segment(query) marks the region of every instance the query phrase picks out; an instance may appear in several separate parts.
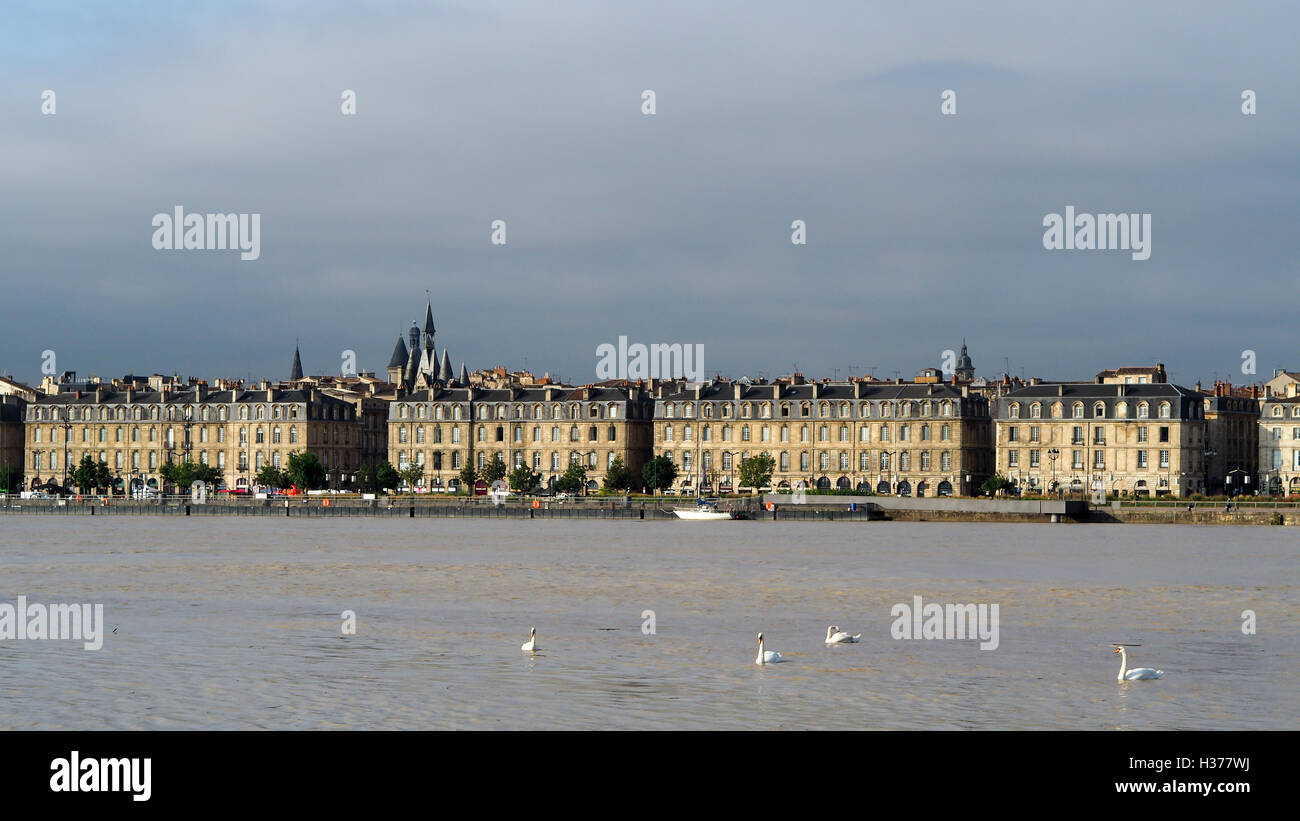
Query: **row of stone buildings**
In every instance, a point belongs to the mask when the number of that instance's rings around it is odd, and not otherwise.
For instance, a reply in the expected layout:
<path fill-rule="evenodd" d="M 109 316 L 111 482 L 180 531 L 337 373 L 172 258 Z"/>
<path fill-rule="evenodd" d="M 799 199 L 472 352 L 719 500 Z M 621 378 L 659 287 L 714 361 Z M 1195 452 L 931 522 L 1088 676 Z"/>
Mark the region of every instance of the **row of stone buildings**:
<path fill-rule="evenodd" d="M 508 466 L 528 464 L 552 485 L 573 461 L 588 467 L 589 489 L 597 488 L 616 459 L 637 475 L 651 456 L 667 456 L 679 469 L 674 491 L 693 494 L 741 491 L 740 464 L 761 453 L 773 457 L 772 488 L 841 488 L 911 496 L 974 495 L 989 476 L 1003 474 L 1025 492 L 1106 490 L 1107 494 L 1153 496 L 1300 490 L 1300 375 L 1281 371 L 1269 383 L 1244 389 L 1217 382 L 1211 391 L 1169 384 L 1163 366 L 1102 371 L 1091 383 L 977 379 L 965 346 L 950 378 L 929 367 L 912 380 L 805 381 L 799 374 L 774 380 L 625 380 L 574 386 L 503 369 L 453 374 L 447 350 L 436 351 L 431 305 L 422 324 L 398 339 L 384 379 L 372 374 L 305 377 L 297 349 L 288 381 L 251 384 L 157 376 L 79 381 L 74 373 L 47 379 L 37 390 L 0 378 L 0 465 L 21 465 L 24 487 L 63 482 L 85 454 L 108 464 L 116 487 L 162 487 L 161 464 L 189 460 L 217 467 L 226 488 L 251 490 L 263 465 L 283 466 L 296 450 L 318 455 L 331 488 L 353 488 L 359 469 L 383 463 L 424 468 L 416 491 L 458 490 L 463 465 L 481 469 L 498 455 Z"/>

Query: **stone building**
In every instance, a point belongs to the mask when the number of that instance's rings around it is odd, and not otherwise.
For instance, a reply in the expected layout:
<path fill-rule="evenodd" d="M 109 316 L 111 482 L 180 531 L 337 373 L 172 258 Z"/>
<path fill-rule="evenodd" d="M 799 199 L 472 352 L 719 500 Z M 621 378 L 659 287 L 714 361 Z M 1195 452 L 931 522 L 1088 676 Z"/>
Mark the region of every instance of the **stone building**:
<path fill-rule="evenodd" d="M 413 463 L 423 466 L 423 475 L 415 490 L 441 492 L 459 489 L 461 467 L 471 463 L 479 472 L 498 454 L 509 470 L 524 463 L 542 475 L 542 485 L 551 487 L 573 461 L 589 467 L 587 489 L 596 491 L 616 457 L 638 476 L 651 447 L 653 402 L 644 386 L 622 383 L 574 387 L 551 385 L 528 388 L 487 389 L 472 387 L 444 387 L 437 382 L 431 387 L 415 391 L 389 403 L 388 450 L 392 464 L 400 470 Z"/>
<path fill-rule="evenodd" d="M 141 388 L 133 378 L 124 385 L 100 384 L 93 389 L 43 395 L 26 407 L 24 462 L 28 487 L 48 481 L 63 483 L 85 454 L 108 463 L 117 492 L 125 486 L 166 489 L 158 469 L 167 462 L 189 460 L 215 466 L 221 473 L 222 487 L 252 489 L 258 470 L 267 463 L 286 468 L 290 452 L 314 452 L 325 468 L 329 488 L 350 486 L 362 461 L 361 416 L 355 404 L 315 388 L 282 390 L 263 382 L 259 388 L 245 388 L 235 383 L 213 390 L 198 380 L 183 386 L 171 383 Z"/>
<path fill-rule="evenodd" d="M 28 401 L 18 394 L 0 394 L 0 477 L 9 476 L 11 467 L 22 473 L 25 464 L 24 457 L 24 423 L 25 411 Z M 0 483 L 0 493 L 7 489 Z"/>
<path fill-rule="evenodd" d="M 679 469 L 676 488 L 681 494 L 744 491 L 739 484 L 739 464 L 761 452 L 770 455 L 776 463 L 770 486 L 775 489 L 803 487 L 853 489 L 910 496 L 971 495 L 991 472 L 994 460 L 988 400 L 972 394 L 966 387 L 932 382 L 916 383 L 852 380 L 845 382 L 744 382 L 715 379 L 662 395 L 655 400 L 653 453 L 669 457 Z"/>
<path fill-rule="evenodd" d="M 1207 429 L 1208 446 L 1206 467 L 1208 492 L 1215 495 L 1235 495 L 1252 492 L 1258 487 L 1257 477 L 1259 470 L 1260 390 L 1258 385 L 1234 388 L 1230 383 L 1216 381 L 1212 391 L 1204 395 L 1203 403 Z"/>
<path fill-rule="evenodd" d="M 1265 493 L 1274 494 L 1284 493 L 1288 495 L 1300 494 L 1300 395 L 1285 395 L 1285 391 L 1280 394 L 1269 395 L 1260 401 L 1260 414 L 1258 418 L 1258 472 L 1255 486 Z"/>
<path fill-rule="evenodd" d="M 1202 393 L 1169 383 L 1129 382 L 1039 384 L 1021 388 L 994 399 L 998 472 L 1012 479 L 1026 492 L 1052 492 L 1058 488 L 1075 492 L 1089 492 L 1101 486 L 1110 495 L 1180 496 L 1204 492 L 1206 477 L 1206 427 Z"/>

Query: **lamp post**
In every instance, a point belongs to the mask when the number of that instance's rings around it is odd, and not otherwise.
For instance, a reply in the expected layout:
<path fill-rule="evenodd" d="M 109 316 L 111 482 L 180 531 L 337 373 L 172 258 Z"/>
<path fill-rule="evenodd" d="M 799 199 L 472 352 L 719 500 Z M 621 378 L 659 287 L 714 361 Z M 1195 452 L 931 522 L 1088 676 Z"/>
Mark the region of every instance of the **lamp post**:
<path fill-rule="evenodd" d="M 1208 481 L 1209 473 L 1209 460 L 1217 455 L 1217 451 L 1207 444 L 1204 448 L 1203 453 L 1203 471 L 1204 475 L 1203 492 L 1209 493 Z"/>
<path fill-rule="evenodd" d="M 70 436 L 70 432 L 73 426 L 69 420 L 69 412 L 67 404 L 63 408 L 63 422 L 62 426 L 64 433 L 63 487 L 66 488 L 68 480 L 68 447 Z"/>
<path fill-rule="evenodd" d="M 1057 491 L 1056 468 L 1056 462 L 1061 453 L 1058 448 L 1052 448 L 1047 451 L 1047 454 L 1052 464 L 1052 489 Z"/>

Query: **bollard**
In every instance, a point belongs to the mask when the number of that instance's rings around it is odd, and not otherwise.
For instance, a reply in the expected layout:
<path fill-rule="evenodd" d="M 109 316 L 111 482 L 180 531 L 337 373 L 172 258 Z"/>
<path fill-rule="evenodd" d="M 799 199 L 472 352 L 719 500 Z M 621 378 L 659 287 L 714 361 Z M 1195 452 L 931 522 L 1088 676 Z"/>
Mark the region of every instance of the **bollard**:
<path fill-rule="evenodd" d="M 530 515 L 530 519 L 531 519 L 535 518 L 535 509 L 530 507 L 529 511 Z"/>
<path fill-rule="evenodd" d="M 409 508 L 409 518 L 414 518 L 415 514 L 415 506 L 412 504 Z"/>
<path fill-rule="evenodd" d="M 188 505 L 185 505 L 185 515 L 190 517 L 191 513 L 190 505 L 186 504 Z"/>
<path fill-rule="evenodd" d="M 94 506 L 91 506 L 90 509 L 90 514 L 93 516 L 95 514 L 95 510 Z"/>

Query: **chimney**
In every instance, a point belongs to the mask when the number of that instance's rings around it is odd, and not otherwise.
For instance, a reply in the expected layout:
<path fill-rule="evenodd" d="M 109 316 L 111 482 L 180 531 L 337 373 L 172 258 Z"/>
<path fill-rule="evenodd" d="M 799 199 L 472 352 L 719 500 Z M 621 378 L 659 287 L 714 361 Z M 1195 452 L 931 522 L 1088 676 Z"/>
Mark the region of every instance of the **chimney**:
<path fill-rule="evenodd" d="M 734 399 L 739 400 L 742 396 L 742 385 L 738 382 L 734 382 L 733 387 Z"/>
<path fill-rule="evenodd" d="M 1063 396 L 1064 394 L 1064 384 L 1062 384 L 1058 383 L 1058 396 Z"/>
<path fill-rule="evenodd" d="M 819 386 L 818 382 L 814 381 L 811 384 L 812 395 L 811 393 L 812 399 L 817 399 L 819 395 Z"/>

